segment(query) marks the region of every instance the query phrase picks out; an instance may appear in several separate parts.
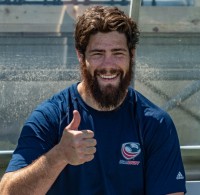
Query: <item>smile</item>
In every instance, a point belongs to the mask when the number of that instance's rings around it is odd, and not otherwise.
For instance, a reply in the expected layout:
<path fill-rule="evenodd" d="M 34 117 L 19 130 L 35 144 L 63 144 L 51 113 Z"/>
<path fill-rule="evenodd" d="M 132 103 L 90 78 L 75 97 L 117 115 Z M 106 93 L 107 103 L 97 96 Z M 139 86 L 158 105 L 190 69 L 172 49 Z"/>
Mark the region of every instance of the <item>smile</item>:
<path fill-rule="evenodd" d="M 113 79 L 117 77 L 117 74 L 110 75 L 106 75 L 100 74 L 99 76 L 104 79 Z"/>

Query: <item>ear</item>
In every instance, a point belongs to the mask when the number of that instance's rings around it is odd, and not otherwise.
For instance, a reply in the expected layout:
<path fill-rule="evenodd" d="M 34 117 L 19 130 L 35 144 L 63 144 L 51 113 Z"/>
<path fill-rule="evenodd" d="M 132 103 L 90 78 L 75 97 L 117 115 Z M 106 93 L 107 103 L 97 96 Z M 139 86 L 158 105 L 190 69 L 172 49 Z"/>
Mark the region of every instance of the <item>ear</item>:
<path fill-rule="evenodd" d="M 83 54 L 81 54 L 76 48 L 76 52 L 79 63 L 82 63 L 83 59 Z"/>

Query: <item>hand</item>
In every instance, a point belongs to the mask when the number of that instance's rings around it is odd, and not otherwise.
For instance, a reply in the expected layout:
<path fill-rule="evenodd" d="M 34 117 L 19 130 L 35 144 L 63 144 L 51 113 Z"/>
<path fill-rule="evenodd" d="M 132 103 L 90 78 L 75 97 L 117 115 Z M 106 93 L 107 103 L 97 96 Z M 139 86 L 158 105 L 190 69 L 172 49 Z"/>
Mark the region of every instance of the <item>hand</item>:
<path fill-rule="evenodd" d="M 94 139 L 94 135 L 93 131 L 89 130 L 78 130 L 79 124 L 80 126 L 81 118 L 79 113 L 76 109 L 73 112 L 73 118 L 70 124 L 64 129 L 62 137 L 60 142 L 58 145 L 59 150 L 58 150 L 64 160 L 68 163 L 72 165 L 79 165 L 92 160 L 94 158 L 94 154 L 96 151 L 96 140 Z"/>

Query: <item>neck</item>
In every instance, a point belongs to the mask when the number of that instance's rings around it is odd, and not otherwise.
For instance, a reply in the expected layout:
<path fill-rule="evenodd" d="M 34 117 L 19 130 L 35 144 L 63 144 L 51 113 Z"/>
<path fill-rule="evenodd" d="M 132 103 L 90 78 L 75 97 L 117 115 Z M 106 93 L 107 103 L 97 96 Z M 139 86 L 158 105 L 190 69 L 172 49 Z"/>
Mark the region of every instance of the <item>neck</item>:
<path fill-rule="evenodd" d="M 114 107 L 114 106 L 109 107 L 107 108 L 103 108 L 100 106 L 99 105 L 90 93 L 89 94 L 87 90 L 86 89 L 85 84 L 86 83 L 82 82 L 80 84 L 79 83 L 77 88 L 80 95 L 84 102 L 89 106 L 96 110 L 101 111 L 110 111 L 114 110 L 122 104 L 126 96 L 127 92 L 126 93 L 123 98 L 118 105 Z"/>

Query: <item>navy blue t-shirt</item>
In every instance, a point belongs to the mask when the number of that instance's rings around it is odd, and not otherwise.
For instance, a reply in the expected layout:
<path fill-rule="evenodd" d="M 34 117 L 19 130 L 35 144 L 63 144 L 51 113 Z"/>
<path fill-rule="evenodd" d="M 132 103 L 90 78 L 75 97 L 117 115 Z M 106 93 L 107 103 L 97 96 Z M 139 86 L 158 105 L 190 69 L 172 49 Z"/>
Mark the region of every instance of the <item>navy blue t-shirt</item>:
<path fill-rule="evenodd" d="M 40 156 L 47 152 L 60 141 L 64 128 L 70 123 L 73 117 L 73 110 L 78 110 L 81 116 L 81 123 L 78 130 L 89 129 L 93 131 L 97 142 L 95 157 L 92 161 L 77 166 L 67 165 L 60 174 L 48 192 L 47 195 L 149 195 L 163 195 L 176 192 L 185 192 L 185 176 L 177 133 L 174 125 L 169 115 L 165 112 L 156 106 L 139 93 L 131 88 L 128 89 L 128 93 L 126 98 L 122 105 L 113 111 L 97 111 L 85 104 L 77 90 L 77 83 L 53 96 L 52 98 L 44 102 L 36 108 L 25 123 L 20 136 L 17 147 L 8 166 L 6 172 L 15 171 L 30 164 Z"/>

